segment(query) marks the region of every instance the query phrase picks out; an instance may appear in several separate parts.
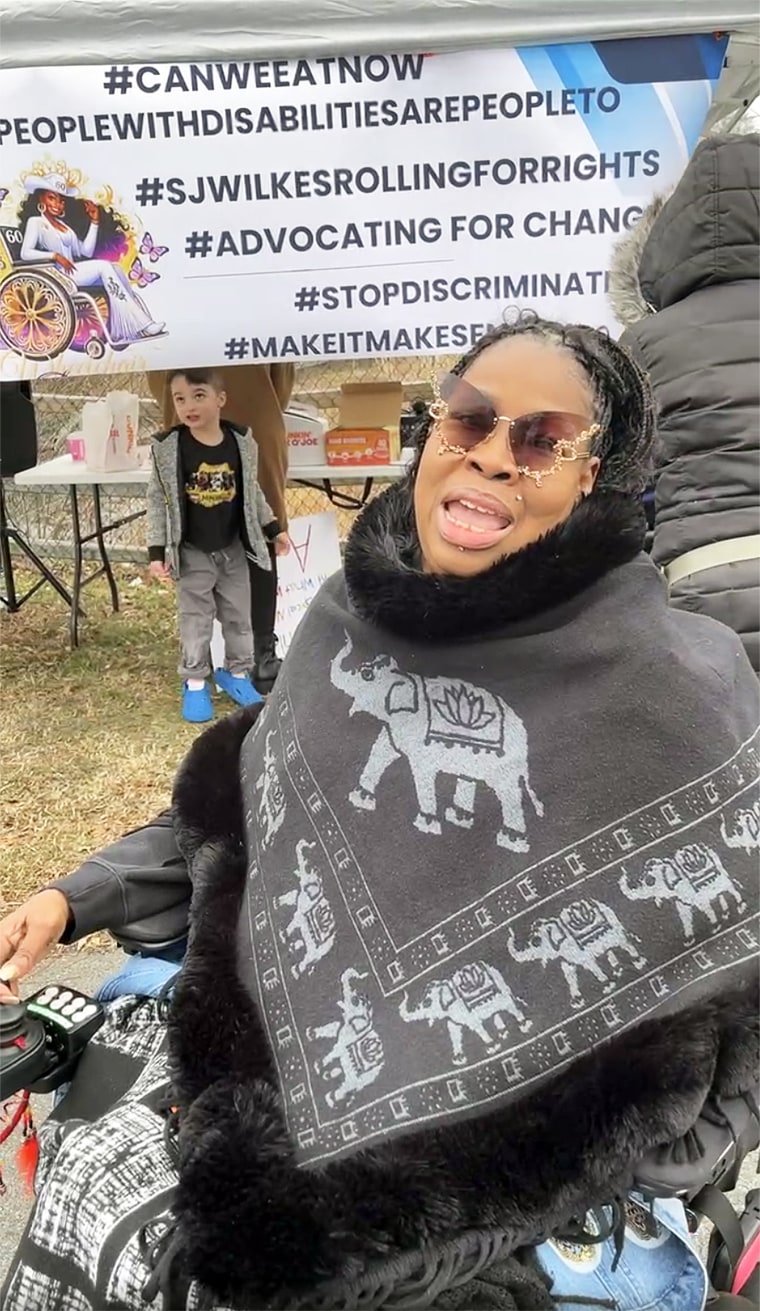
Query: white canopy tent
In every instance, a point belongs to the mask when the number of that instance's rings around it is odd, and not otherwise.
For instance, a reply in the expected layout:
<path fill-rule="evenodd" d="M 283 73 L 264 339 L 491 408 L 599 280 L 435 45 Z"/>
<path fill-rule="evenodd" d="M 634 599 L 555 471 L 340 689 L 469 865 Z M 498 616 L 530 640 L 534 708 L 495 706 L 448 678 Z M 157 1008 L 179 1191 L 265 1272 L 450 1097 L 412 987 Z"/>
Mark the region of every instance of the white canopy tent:
<path fill-rule="evenodd" d="M 38 67 L 66 65 L 244 59 L 417 50 L 438 51 L 489 45 L 519 45 L 701 32 L 757 32 L 757 0 L 728 0 L 718 8 L 707 0 L 64 0 L 2 0 L 0 7 L 0 67 Z"/>
<path fill-rule="evenodd" d="M 707 0 L 286 0 L 69 0 L 0 0 L 0 68 L 144 62 L 159 63 L 307 57 L 415 50 L 439 51 L 498 45 L 510 46 L 708 32 L 717 28 L 732 35 L 725 73 L 705 128 L 733 125 L 760 96 L 760 24 L 756 0 L 733 0 L 717 9 Z"/>
<path fill-rule="evenodd" d="M 730 130 L 740 122 L 757 130 L 760 105 L 760 35 L 752 30 L 733 34 L 730 41 L 724 69 L 713 104 L 705 125 L 705 131 L 718 129 Z"/>
<path fill-rule="evenodd" d="M 726 71 L 706 126 L 731 126 L 760 96 L 760 25 L 756 0 L 733 0 L 717 10 L 709 0 L 533 0 L 119 0 L 0 0 L 0 68 L 144 62 L 158 63 L 308 57 L 406 50 L 442 51 L 496 45 L 524 45 L 708 32 L 717 28 L 732 35 Z"/>

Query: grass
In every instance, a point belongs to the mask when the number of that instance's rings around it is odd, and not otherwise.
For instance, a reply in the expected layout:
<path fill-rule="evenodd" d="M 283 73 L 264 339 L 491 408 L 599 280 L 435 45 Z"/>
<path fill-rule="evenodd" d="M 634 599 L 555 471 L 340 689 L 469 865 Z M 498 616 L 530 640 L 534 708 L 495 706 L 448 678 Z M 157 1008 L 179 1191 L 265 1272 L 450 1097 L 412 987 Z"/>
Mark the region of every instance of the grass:
<path fill-rule="evenodd" d="M 69 650 L 67 606 L 45 585 L 18 613 L 9 616 L 0 606 L 0 916 L 42 885 L 73 870 L 82 860 L 129 829 L 149 820 L 167 805 L 176 768 L 198 731 L 180 718 L 176 613 L 174 591 L 147 583 L 144 570 L 135 565 L 114 566 L 121 600 L 120 614 L 112 614 L 106 580 L 98 580 L 82 594 L 86 618 L 80 627 L 80 648 Z M 289 487 L 287 497 L 290 517 L 332 509 L 320 491 Z M 355 517 L 353 511 L 337 510 L 339 533 L 344 538 Z M 19 595 L 37 579 L 20 567 L 16 571 Z M 65 582 L 71 566 L 54 560 L 53 567 Z M 217 698 L 218 715 L 234 708 L 226 698 Z M 144 519 L 133 527 L 142 542 Z M 362 486 L 345 488 L 357 496 Z M 69 523 L 61 502 L 62 523 Z"/>
<path fill-rule="evenodd" d="M 16 614 L 0 616 L 2 699 L 0 731 L 0 915 L 51 879 L 65 874 L 100 847 L 155 815 L 167 805 L 175 769 L 198 731 L 180 718 L 174 592 L 147 584 L 139 567 L 116 568 L 122 612 L 112 615 L 106 583 L 101 579 L 85 590 L 81 645 L 75 652 L 68 648 L 68 608 L 47 585 Z M 217 713 L 233 709 L 232 703 L 220 698 Z M 33 580 L 18 570 L 19 590 Z"/>

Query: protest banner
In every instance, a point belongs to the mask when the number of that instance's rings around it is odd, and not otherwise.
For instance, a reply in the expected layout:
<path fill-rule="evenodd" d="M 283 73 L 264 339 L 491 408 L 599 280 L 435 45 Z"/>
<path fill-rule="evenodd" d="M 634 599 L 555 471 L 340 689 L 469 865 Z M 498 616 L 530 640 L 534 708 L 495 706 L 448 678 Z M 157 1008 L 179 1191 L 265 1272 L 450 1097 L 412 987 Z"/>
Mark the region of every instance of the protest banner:
<path fill-rule="evenodd" d="M 531 306 L 547 315 L 613 326 L 606 295 L 607 266 L 614 241 L 635 223 L 650 198 L 676 180 L 699 134 L 721 66 L 725 41 L 697 36 L 426 55 L 404 54 L 192 64 L 6 70 L 0 73 L 0 377 L 28 379 L 55 370 L 71 373 L 218 364 L 461 352 L 511 306 Z"/>

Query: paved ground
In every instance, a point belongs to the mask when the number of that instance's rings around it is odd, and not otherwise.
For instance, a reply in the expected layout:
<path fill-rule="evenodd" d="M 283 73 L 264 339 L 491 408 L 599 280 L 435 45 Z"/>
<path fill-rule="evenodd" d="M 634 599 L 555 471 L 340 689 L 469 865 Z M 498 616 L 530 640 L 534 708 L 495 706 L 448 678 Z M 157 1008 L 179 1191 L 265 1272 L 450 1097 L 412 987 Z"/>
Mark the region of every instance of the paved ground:
<path fill-rule="evenodd" d="M 80 952 L 71 951 L 59 953 L 40 967 L 34 975 L 34 986 L 27 988 L 27 992 L 33 991 L 51 981 L 68 983 L 87 993 L 92 993 L 102 979 L 119 967 L 124 958 L 122 951 Z M 9 1191 L 0 1201 L 0 1284 L 4 1277 L 10 1260 L 23 1231 L 30 1207 L 30 1200 L 22 1190 L 13 1165 L 18 1138 L 15 1134 L 3 1154 L 3 1172 Z M 746 1162 L 742 1175 L 742 1183 L 738 1196 L 742 1197 L 749 1187 L 757 1186 L 757 1155 Z M 33 1105 L 38 1122 L 43 1121 L 49 1108 L 50 1098 L 37 1097 Z"/>

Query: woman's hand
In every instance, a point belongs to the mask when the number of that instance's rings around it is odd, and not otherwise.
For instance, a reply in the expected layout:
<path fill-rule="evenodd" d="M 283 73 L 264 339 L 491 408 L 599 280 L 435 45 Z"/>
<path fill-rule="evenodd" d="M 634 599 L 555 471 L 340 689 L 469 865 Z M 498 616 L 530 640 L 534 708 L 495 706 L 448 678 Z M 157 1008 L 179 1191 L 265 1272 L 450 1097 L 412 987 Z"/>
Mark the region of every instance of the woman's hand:
<path fill-rule="evenodd" d="M 154 560 L 149 563 L 149 577 L 163 583 L 170 583 L 172 580 L 170 566 L 162 561 Z"/>
<path fill-rule="evenodd" d="M 287 555 L 290 550 L 290 541 L 288 533 L 279 533 L 274 540 L 274 547 L 275 553 L 278 557 Z"/>
<path fill-rule="evenodd" d="M 0 921 L 0 1003 L 15 1001 L 18 994 L 18 981 L 26 975 L 43 959 L 50 947 L 59 941 L 68 924 L 70 912 L 69 904 L 64 894 L 56 889 L 48 889 L 36 894 Z"/>
<path fill-rule="evenodd" d="M 95 202 L 88 200 L 84 200 L 83 203 L 85 211 L 91 223 L 98 224 L 100 219 L 99 207 Z"/>
<path fill-rule="evenodd" d="M 75 265 L 65 256 L 57 252 L 54 256 L 54 263 L 58 265 L 63 271 L 70 274 L 75 271 Z"/>

